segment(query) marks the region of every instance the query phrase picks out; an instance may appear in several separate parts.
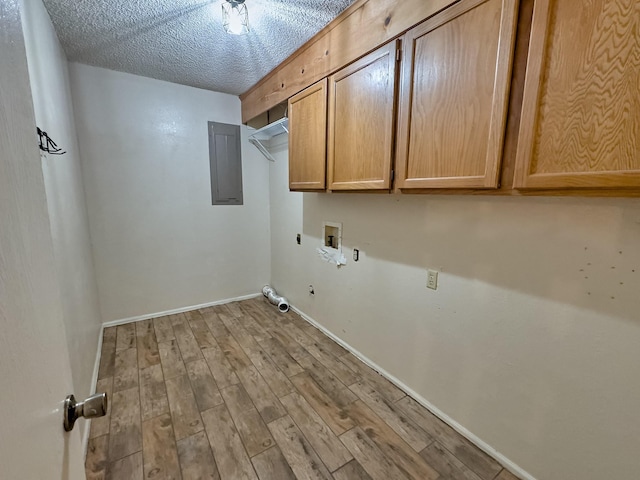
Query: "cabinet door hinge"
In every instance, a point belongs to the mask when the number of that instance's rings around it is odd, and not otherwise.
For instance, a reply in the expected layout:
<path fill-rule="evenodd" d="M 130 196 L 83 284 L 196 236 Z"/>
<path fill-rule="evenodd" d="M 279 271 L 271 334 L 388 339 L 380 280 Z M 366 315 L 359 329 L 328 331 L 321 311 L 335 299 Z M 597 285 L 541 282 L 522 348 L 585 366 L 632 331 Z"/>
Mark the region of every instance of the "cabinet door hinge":
<path fill-rule="evenodd" d="M 400 61 L 402 56 L 402 49 L 397 49 L 396 52 L 396 61 Z"/>

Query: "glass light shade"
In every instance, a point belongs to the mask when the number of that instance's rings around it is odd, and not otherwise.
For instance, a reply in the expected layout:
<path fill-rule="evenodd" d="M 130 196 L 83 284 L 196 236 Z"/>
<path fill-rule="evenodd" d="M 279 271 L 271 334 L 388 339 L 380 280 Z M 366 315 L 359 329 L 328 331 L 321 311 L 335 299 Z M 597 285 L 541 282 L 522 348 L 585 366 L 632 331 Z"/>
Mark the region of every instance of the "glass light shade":
<path fill-rule="evenodd" d="M 249 32 L 249 28 L 248 11 L 244 1 L 228 0 L 222 3 L 222 13 L 223 27 L 227 33 L 237 35 L 242 35 Z"/>

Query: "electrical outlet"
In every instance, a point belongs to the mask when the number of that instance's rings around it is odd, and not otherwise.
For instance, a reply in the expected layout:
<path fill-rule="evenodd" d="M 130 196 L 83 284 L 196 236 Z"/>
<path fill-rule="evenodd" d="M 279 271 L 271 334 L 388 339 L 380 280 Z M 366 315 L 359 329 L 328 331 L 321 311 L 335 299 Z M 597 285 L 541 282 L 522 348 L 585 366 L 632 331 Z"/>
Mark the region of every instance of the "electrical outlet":
<path fill-rule="evenodd" d="M 437 286 L 438 272 L 433 270 L 428 270 L 427 275 L 427 288 L 435 290 L 437 289 Z"/>

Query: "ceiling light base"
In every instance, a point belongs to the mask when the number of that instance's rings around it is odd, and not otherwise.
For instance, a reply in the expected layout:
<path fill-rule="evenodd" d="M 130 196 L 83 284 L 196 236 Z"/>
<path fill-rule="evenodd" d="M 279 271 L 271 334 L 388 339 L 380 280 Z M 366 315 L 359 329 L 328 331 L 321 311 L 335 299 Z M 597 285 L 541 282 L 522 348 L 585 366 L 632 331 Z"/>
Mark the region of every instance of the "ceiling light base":
<path fill-rule="evenodd" d="M 227 0 L 222 3 L 222 13 L 223 27 L 227 33 L 235 35 L 244 35 L 250 32 L 247 6 L 245 4 L 245 0 Z"/>

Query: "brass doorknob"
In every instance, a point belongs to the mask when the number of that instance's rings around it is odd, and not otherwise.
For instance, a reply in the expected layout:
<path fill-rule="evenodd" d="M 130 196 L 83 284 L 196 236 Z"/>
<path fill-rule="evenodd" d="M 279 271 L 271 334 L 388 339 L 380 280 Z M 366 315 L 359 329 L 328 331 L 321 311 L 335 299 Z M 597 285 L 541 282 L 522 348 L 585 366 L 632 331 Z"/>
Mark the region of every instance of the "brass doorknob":
<path fill-rule="evenodd" d="M 82 402 L 76 402 L 74 395 L 70 395 L 65 399 L 64 406 L 64 419 L 63 423 L 65 431 L 72 431 L 76 420 L 81 417 L 88 419 L 92 418 L 101 417 L 106 414 L 108 406 L 107 393 L 98 393 L 89 397 Z"/>

